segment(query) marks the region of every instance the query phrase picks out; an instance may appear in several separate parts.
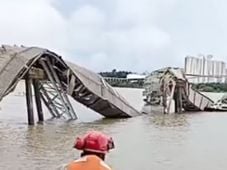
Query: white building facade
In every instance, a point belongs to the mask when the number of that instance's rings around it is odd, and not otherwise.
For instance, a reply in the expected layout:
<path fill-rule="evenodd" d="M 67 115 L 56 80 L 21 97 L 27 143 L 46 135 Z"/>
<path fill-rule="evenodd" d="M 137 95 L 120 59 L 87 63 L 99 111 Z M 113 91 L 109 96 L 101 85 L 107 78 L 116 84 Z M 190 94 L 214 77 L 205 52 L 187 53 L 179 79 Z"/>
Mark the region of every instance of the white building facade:
<path fill-rule="evenodd" d="M 222 61 L 220 61 L 212 60 L 212 57 L 211 56 L 205 57 L 203 56 L 199 58 L 200 57 L 193 57 L 189 56 L 185 58 L 185 72 L 190 82 L 195 83 L 213 83 L 211 82 L 220 83 L 225 83 L 227 80 L 227 72 L 226 63 Z"/>

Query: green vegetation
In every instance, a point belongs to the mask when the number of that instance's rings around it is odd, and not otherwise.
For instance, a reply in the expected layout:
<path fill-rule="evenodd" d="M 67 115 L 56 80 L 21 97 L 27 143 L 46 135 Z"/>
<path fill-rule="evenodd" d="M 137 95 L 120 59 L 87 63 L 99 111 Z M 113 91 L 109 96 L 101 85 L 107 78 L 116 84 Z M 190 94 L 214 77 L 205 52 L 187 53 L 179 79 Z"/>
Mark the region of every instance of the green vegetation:
<path fill-rule="evenodd" d="M 193 84 L 193 87 L 198 90 L 204 92 L 227 92 L 227 84 L 223 83 L 201 83 L 197 84 Z"/>
<path fill-rule="evenodd" d="M 144 81 L 143 80 L 139 80 L 135 81 L 134 80 L 132 81 L 128 81 L 124 80 L 126 81 L 115 82 L 109 81 L 107 79 L 107 81 L 111 86 L 116 87 L 121 87 L 136 88 L 143 88 Z"/>
<path fill-rule="evenodd" d="M 120 78 L 123 80 L 117 81 L 113 81 L 106 79 L 106 80 L 111 86 L 116 87 L 121 87 L 138 88 L 143 88 L 144 80 L 130 80 L 126 79 L 128 74 L 132 74 L 134 72 L 128 71 L 118 71 L 115 69 L 114 69 L 110 72 L 102 72 L 98 73 L 103 77 L 106 78 L 104 77 L 113 78 Z"/>
<path fill-rule="evenodd" d="M 129 71 L 118 71 L 115 69 L 114 69 L 110 72 L 100 72 L 99 74 L 104 77 L 108 77 L 119 78 L 126 78 L 128 74 L 129 74 L 133 73 Z"/>
<path fill-rule="evenodd" d="M 142 80 L 128 80 L 126 79 L 128 74 L 134 73 L 135 72 L 127 71 L 118 71 L 115 69 L 111 70 L 113 71 L 107 72 L 100 72 L 99 74 L 105 78 L 106 77 L 111 78 L 122 78 L 122 80 L 120 81 L 114 81 L 106 80 L 111 86 L 116 87 L 122 87 L 139 88 L 143 88 L 144 84 L 144 81 Z M 200 83 L 198 84 L 193 84 L 193 88 L 203 92 L 227 92 L 227 84 L 225 83 Z"/>

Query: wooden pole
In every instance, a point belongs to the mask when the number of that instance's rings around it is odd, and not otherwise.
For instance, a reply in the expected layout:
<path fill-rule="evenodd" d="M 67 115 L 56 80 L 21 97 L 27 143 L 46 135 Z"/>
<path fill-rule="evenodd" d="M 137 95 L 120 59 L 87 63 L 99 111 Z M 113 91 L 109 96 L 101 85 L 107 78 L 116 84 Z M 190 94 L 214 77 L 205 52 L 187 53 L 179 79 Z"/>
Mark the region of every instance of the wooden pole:
<path fill-rule="evenodd" d="M 36 105 L 38 117 L 39 122 L 43 122 L 44 121 L 44 117 L 42 107 L 41 99 L 40 90 L 39 88 L 40 84 L 38 80 L 34 79 L 33 82 L 33 84 L 35 96 Z"/>
<path fill-rule="evenodd" d="M 27 108 L 28 120 L 28 124 L 30 125 L 34 125 L 34 119 L 33 106 L 32 91 L 32 80 L 28 75 L 25 80 L 26 96 Z"/>

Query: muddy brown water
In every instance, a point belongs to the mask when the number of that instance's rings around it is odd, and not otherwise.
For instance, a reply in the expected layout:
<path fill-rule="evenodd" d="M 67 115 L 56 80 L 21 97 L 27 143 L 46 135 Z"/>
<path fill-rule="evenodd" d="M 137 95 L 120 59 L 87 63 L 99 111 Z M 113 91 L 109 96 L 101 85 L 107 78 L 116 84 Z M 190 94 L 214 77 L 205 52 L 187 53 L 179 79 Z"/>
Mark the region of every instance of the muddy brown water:
<path fill-rule="evenodd" d="M 80 117 L 80 121 L 52 120 L 47 120 L 49 116 L 45 114 L 46 119 L 44 125 L 27 126 L 27 121 L 25 103 L 24 97 L 11 95 L 5 99 L 0 104 L 0 151 L 1 155 L 0 160 L 0 169 L 6 170 L 40 170 L 38 169 L 47 170 L 55 169 L 79 156 L 79 152 L 72 148 L 75 136 L 82 134 L 88 130 L 93 129 L 103 131 L 113 136 L 117 148 L 108 154 L 106 162 L 115 170 L 204 170 L 227 170 L 227 113 L 206 112 L 177 115 L 145 115 L 129 119 L 122 119 L 114 120 L 102 119 L 102 117 L 80 105 L 74 103 L 74 107 Z M 121 89 L 120 92 L 124 94 L 138 109 L 142 104 L 140 96 L 142 90 L 131 90 Z"/>

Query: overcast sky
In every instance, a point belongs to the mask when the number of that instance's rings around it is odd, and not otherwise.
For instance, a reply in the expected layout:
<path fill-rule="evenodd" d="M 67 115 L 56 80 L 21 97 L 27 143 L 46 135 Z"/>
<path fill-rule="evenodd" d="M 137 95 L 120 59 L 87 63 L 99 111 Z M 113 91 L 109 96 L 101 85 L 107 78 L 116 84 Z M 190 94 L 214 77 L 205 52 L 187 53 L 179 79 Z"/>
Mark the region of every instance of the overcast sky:
<path fill-rule="evenodd" d="M 223 0 L 0 0 L 0 44 L 12 44 L 31 46 L 38 46 L 48 48 L 56 52 L 65 58 L 95 71 L 113 70 L 113 68 L 143 72 L 167 66 L 178 66 L 183 67 L 184 59 L 185 55 L 213 54 L 215 59 L 227 61 L 227 1 Z"/>

